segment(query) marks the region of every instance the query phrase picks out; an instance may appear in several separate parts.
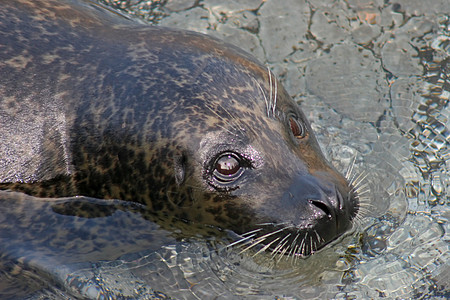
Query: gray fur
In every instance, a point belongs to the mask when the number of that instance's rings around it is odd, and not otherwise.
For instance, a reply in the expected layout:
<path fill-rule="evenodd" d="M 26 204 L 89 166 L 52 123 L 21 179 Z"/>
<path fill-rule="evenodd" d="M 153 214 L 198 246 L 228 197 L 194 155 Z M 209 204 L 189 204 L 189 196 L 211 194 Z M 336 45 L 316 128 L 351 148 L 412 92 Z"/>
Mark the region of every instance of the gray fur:
<path fill-rule="evenodd" d="M 266 68 L 242 50 L 216 39 L 192 32 L 140 25 L 88 2 L 68 1 L 18 1 L 6 0 L 0 8 L 0 74 L 7 74 L 0 77 L 0 189 L 18 191 L 37 197 L 66 197 L 78 195 L 103 199 L 118 199 L 143 204 L 150 219 L 170 228 L 178 222 L 201 226 L 230 229 L 242 234 L 257 229 L 262 242 L 268 243 L 276 238 L 285 242 L 275 251 L 299 255 L 307 255 L 319 249 L 348 230 L 358 207 L 354 192 L 343 177 L 326 162 L 304 115 Z M 221 153 L 237 153 L 243 162 L 243 175 L 231 184 L 223 184 L 214 178 L 214 164 Z M 299 139 L 292 135 L 290 118 L 295 118 L 307 134 Z M 277 236 L 269 233 L 279 227 L 283 228 Z M 75 209 L 71 214 L 82 214 Z"/>

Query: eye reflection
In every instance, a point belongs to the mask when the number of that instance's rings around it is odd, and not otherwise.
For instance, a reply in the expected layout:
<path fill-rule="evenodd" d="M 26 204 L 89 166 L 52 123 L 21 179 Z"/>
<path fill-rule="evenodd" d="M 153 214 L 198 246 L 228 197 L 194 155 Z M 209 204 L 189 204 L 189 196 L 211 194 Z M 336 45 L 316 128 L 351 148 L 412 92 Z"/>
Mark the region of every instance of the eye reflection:
<path fill-rule="evenodd" d="M 224 182 L 230 182 L 236 179 L 242 173 L 241 160 L 236 154 L 232 153 L 224 153 L 216 160 L 214 170 L 214 175 L 217 180 Z"/>

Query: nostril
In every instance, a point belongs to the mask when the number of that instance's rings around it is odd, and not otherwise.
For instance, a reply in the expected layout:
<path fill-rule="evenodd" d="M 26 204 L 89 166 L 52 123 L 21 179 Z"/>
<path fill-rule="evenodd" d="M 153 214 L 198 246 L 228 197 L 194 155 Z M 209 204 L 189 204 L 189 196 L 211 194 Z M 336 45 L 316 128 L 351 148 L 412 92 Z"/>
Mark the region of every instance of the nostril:
<path fill-rule="evenodd" d="M 313 205 L 315 206 L 324 212 L 328 217 L 330 219 L 332 218 L 332 214 L 330 209 L 328 205 L 325 203 L 319 200 L 308 199 L 308 202 Z"/>

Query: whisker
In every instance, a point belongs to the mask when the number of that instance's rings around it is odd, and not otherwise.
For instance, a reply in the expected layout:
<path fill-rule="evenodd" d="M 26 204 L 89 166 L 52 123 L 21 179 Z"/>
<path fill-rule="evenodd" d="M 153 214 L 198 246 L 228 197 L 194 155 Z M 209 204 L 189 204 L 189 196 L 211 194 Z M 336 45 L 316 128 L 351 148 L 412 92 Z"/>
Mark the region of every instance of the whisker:
<path fill-rule="evenodd" d="M 204 104 L 206 108 L 207 108 L 219 119 L 223 121 L 227 124 L 229 124 L 234 130 L 238 130 L 231 124 L 230 124 L 228 120 L 217 112 L 216 109 L 214 109 L 210 103 L 205 102 Z M 232 116 L 227 112 L 223 106 L 220 106 L 229 116 L 230 117 L 232 118 Z"/>
<path fill-rule="evenodd" d="M 249 246 L 242 250 L 240 253 L 242 253 L 250 249 L 259 244 L 268 238 L 268 237 L 273 235 L 281 231 L 285 230 L 285 228 L 281 228 L 281 229 L 271 232 L 259 237 L 253 241 L 253 243 Z"/>
<path fill-rule="evenodd" d="M 251 239 L 255 236 L 257 235 L 255 234 L 253 235 L 252 235 L 248 237 L 240 239 L 237 241 L 231 243 L 226 246 L 226 248 L 228 248 L 236 245 L 239 244 L 243 243 L 247 241 L 247 242 L 251 242 Z M 247 244 L 246 242 L 244 245 Z"/>
<path fill-rule="evenodd" d="M 273 259 L 276 255 L 278 251 L 278 250 L 281 246 L 281 245 L 286 237 L 286 236 L 281 240 L 279 241 L 277 246 L 273 249 L 272 250 L 271 254 L 272 256 Z"/>
<path fill-rule="evenodd" d="M 230 126 L 232 130 L 236 131 L 234 132 L 230 131 L 229 129 L 223 126 L 218 124 L 217 126 L 228 132 L 233 135 L 236 135 L 236 132 L 240 132 L 243 135 L 245 135 L 244 129 L 245 127 L 241 119 L 237 118 L 226 108 L 222 105 L 219 105 L 219 108 L 223 110 L 230 119 L 233 120 L 236 125 L 234 125 L 227 119 L 223 116 L 218 113 L 211 104 L 205 102 L 205 106 L 219 119 Z"/>
<path fill-rule="evenodd" d="M 289 233 L 281 240 L 277 246 L 272 252 L 272 258 L 276 258 L 274 257 L 279 254 L 280 255 L 280 259 L 278 259 L 278 263 L 279 261 L 286 251 L 280 252 L 280 248 L 281 249 L 285 246 L 288 241 L 288 239 L 291 235 L 291 233 Z M 287 250 L 287 248 L 284 249 Z"/>
<path fill-rule="evenodd" d="M 308 232 L 306 232 L 303 240 L 302 243 L 303 246 L 301 252 L 304 257 L 306 253 L 306 243 L 308 235 Z"/>
<path fill-rule="evenodd" d="M 350 176 L 353 172 L 356 160 L 357 155 L 355 154 L 353 157 L 353 158 L 349 165 L 345 174 L 345 178 L 349 181 L 350 181 Z"/>
<path fill-rule="evenodd" d="M 368 187 L 363 190 L 355 190 L 355 191 L 357 194 L 359 198 L 362 198 L 360 197 L 370 193 L 370 188 L 371 187 L 367 186 Z"/>
<path fill-rule="evenodd" d="M 362 215 L 356 215 L 353 220 L 355 225 L 360 226 L 362 225 L 363 217 Z"/>
<path fill-rule="evenodd" d="M 369 173 L 366 171 L 358 172 L 354 169 L 354 165 L 352 168 L 352 174 L 349 174 L 349 177 L 347 179 L 349 182 L 354 183 L 354 182 L 358 177 L 363 176 L 363 175 Z"/>
<path fill-rule="evenodd" d="M 363 204 L 363 205 L 359 207 L 360 211 L 365 211 L 369 212 L 369 209 L 373 209 L 374 207 L 375 206 L 371 205 L 368 203 L 367 205 Z"/>
<path fill-rule="evenodd" d="M 372 209 L 377 209 L 377 207 L 373 204 L 367 201 L 368 202 L 364 201 L 360 201 L 360 204 L 359 209 L 364 209 L 362 210 L 367 209 L 365 210 Z M 366 199 L 370 199 L 368 198 L 364 198 L 364 200 Z"/>
<path fill-rule="evenodd" d="M 266 239 L 264 239 L 259 238 L 251 242 L 251 244 L 245 248 L 240 251 L 239 254 L 241 254 L 260 244 Z"/>
<path fill-rule="evenodd" d="M 216 124 L 216 126 L 226 131 L 232 135 L 236 135 L 236 132 L 240 132 L 243 136 L 245 134 L 241 128 L 242 127 L 232 125 L 232 123 L 228 120 L 226 118 L 222 117 L 216 112 L 214 111 L 210 108 L 219 119 L 220 119 L 230 126 L 233 131 L 234 129 L 234 132 L 222 125 L 218 124 Z M 234 119 L 231 115 L 227 112 L 231 119 Z M 223 107 L 222 108 L 226 111 Z M 240 122 L 235 122 L 238 123 Z"/>
<path fill-rule="evenodd" d="M 244 237 L 225 246 L 225 248 L 229 248 L 238 244 L 242 244 L 238 246 L 244 246 L 253 241 L 250 239 L 254 238 L 259 231 L 264 230 L 261 228 L 244 233 L 240 235 Z M 247 235 L 249 235 L 250 236 L 245 236 Z"/>
<path fill-rule="evenodd" d="M 269 103 L 265 93 L 261 85 L 255 80 L 254 80 L 258 86 L 264 98 L 265 103 L 266 107 L 266 111 L 269 118 L 269 113 L 268 115 L 269 109 Z"/>
<path fill-rule="evenodd" d="M 354 182 L 355 178 L 360 175 L 362 174 L 358 174 L 354 169 L 354 165 L 352 168 L 352 173 L 348 175 L 349 176 L 345 178 L 349 181 L 347 182 L 351 183 Z"/>
<path fill-rule="evenodd" d="M 270 117 L 270 114 L 271 106 L 270 106 L 272 102 L 273 94 L 272 95 L 273 89 L 272 78 L 269 66 L 267 66 L 269 81 L 269 104 L 267 108 L 267 116 Z"/>
<path fill-rule="evenodd" d="M 237 129 L 235 129 L 243 135 L 245 135 L 245 131 L 244 133 L 246 127 L 245 122 L 243 122 L 241 118 L 238 118 L 234 115 L 226 108 L 222 105 L 218 106 L 223 109 L 232 120 L 236 123 L 237 127 Z"/>
<path fill-rule="evenodd" d="M 283 227 L 277 230 L 266 234 L 260 237 L 262 238 L 262 237 L 266 238 L 272 235 L 280 232 L 286 229 L 286 228 Z"/>
<path fill-rule="evenodd" d="M 292 255 L 290 255 L 292 258 L 292 264 L 294 264 L 299 257 L 299 255 L 297 255 L 297 250 L 298 252 L 299 245 L 297 245 L 293 248 Z"/>
<path fill-rule="evenodd" d="M 322 237 L 321 238 L 319 234 L 315 229 L 314 232 L 316 234 L 317 240 L 320 244 L 321 239 L 323 241 L 325 241 Z"/>
<path fill-rule="evenodd" d="M 242 236 L 246 236 L 246 235 L 255 233 L 260 231 L 264 229 L 263 228 L 259 228 L 254 230 L 241 234 Z"/>
<path fill-rule="evenodd" d="M 300 235 L 299 235 L 298 231 L 295 237 L 291 243 L 291 245 L 296 245 L 296 241 Z M 292 255 L 295 248 L 296 247 L 291 246 L 291 251 L 289 252 L 289 256 L 291 256 Z"/>
<path fill-rule="evenodd" d="M 276 109 L 277 100 L 278 86 L 276 78 L 274 78 L 275 92 L 274 96 L 274 100 L 272 110 L 272 117 L 275 117 L 275 113 Z M 270 73 L 270 70 L 269 71 Z"/>
<path fill-rule="evenodd" d="M 366 208 L 360 208 L 357 215 L 355 217 L 357 216 L 361 218 L 367 216 L 369 216 L 372 212 L 372 211 Z"/>
<path fill-rule="evenodd" d="M 267 244 L 255 253 L 252 257 L 254 257 L 259 254 L 267 250 L 273 243 L 277 242 L 280 238 L 279 236 L 278 238 L 277 238 L 271 242 Z"/>
<path fill-rule="evenodd" d="M 247 237 L 245 237 L 229 244 L 224 248 L 228 248 L 233 246 L 244 242 L 247 241 L 251 240 L 255 235 L 256 237 L 256 233 Z"/>
<path fill-rule="evenodd" d="M 360 192 L 367 190 L 370 190 L 370 186 L 368 182 L 360 182 L 357 186 L 353 186 L 354 190 L 359 193 Z"/>
<path fill-rule="evenodd" d="M 279 259 L 278 257 L 277 263 L 280 262 L 283 257 L 285 257 L 285 254 L 289 248 L 290 247 L 285 247 L 279 254 Z M 289 241 L 284 242 L 286 243 Z M 284 245 L 283 246 L 284 248 Z"/>
<path fill-rule="evenodd" d="M 267 222 L 265 223 L 259 223 L 255 225 L 257 226 L 275 226 L 275 223 L 271 222 Z M 280 225 L 284 224 L 286 223 L 280 223 Z"/>
<path fill-rule="evenodd" d="M 355 224 L 358 225 L 362 225 L 365 217 L 372 215 L 373 211 L 374 210 L 367 208 L 369 207 L 360 207 L 357 214 L 355 215 L 353 219 Z"/>
<path fill-rule="evenodd" d="M 365 180 L 369 174 L 368 172 L 364 172 L 362 173 L 353 180 L 349 182 L 351 183 L 350 184 L 356 188 L 360 185 L 359 184 Z"/>

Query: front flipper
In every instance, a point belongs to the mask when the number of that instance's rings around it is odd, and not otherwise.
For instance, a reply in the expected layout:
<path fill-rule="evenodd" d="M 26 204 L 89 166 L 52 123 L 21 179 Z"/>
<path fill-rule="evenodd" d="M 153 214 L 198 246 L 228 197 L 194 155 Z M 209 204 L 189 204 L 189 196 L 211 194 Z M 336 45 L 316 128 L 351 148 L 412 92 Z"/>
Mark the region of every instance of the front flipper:
<path fill-rule="evenodd" d="M 114 260 L 123 255 L 143 251 L 150 253 L 159 249 L 164 245 L 176 243 L 175 239 L 171 237 L 169 232 L 163 230 L 155 223 L 142 216 L 141 212 L 144 208 L 138 204 L 115 200 L 103 200 L 84 197 L 78 197 L 51 199 L 45 199 L 28 196 L 23 193 L 0 191 L 0 280 L 3 277 L 11 279 L 11 274 L 19 269 L 35 276 L 20 275 L 25 279 L 34 281 L 35 285 L 44 285 L 54 281 L 58 285 L 63 285 L 61 274 L 70 273 L 70 265 L 77 265 L 90 264 L 107 260 Z M 11 281 L 0 286 L 0 296 L 7 290 L 21 290 L 17 286 L 18 282 Z M 23 290 L 24 296 L 31 292 Z M 42 282 L 37 282 L 40 277 Z"/>

